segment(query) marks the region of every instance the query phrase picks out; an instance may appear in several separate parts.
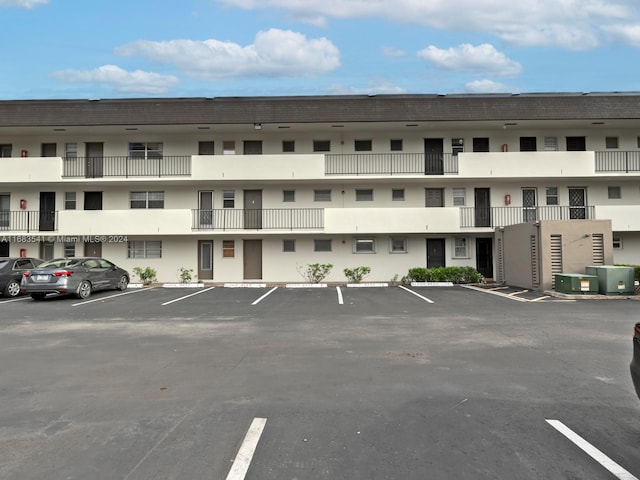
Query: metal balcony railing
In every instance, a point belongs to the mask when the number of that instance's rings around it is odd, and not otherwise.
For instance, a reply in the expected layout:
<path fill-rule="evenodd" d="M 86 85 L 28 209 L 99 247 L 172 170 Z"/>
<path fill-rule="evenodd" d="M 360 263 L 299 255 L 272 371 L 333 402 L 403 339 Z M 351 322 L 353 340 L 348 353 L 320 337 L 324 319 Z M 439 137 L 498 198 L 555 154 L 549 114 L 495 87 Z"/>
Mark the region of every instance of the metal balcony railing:
<path fill-rule="evenodd" d="M 0 232 L 16 232 L 29 233 L 47 231 L 56 231 L 57 227 L 58 211 L 30 211 L 26 210 L 12 211 L 5 210 L 0 212 Z"/>
<path fill-rule="evenodd" d="M 640 172 L 640 151 L 627 151 L 610 150 L 606 151 L 595 151 L 595 172 L 622 172 L 626 173 L 635 172 Z"/>
<path fill-rule="evenodd" d="M 325 175 L 435 175 L 458 174 L 458 157 L 450 153 L 429 154 L 421 153 L 384 153 L 380 154 L 368 153 L 361 153 L 357 154 L 326 154 L 325 159 Z"/>
<path fill-rule="evenodd" d="M 522 223 L 531 223 L 543 220 L 564 220 L 595 219 L 595 206 L 549 206 L 527 207 L 509 206 L 507 207 L 460 207 L 461 228 L 482 227 L 500 227 Z"/>
<path fill-rule="evenodd" d="M 324 209 L 318 208 L 304 208 L 300 209 L 192 209 L 192 230 L 219 230 L 223 231 L 232 230 L 318 230 L 324 228 Z"/>
<path fill-rule="evenodd" d="M 191 156 L 165 156 L 154 158 L 134 158 L 127 156 L 109 156 L 105 157 L 63 157 L 63 177 L 70 178 L 137 177 L 160 177 L 191 176 Z"/>

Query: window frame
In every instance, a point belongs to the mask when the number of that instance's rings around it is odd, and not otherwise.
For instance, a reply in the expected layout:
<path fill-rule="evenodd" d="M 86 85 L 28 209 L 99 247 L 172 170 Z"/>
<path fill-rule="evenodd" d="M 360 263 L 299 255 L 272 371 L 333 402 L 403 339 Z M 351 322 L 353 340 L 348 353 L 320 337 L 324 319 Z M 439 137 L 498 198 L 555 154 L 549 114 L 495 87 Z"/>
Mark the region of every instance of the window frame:
<path fill-rule="evenodd" d="M 283 189 L 283 199 L 283 203 L 291 203 L 295 202 L 295 189 Z"/>
<path fill-rule="evenodd" d="M 355 139 L 354 142 L 354 151 L 357 152 L 371 152 L 373 149 L 373 143 L 372 139 Z"/>
<path fill-rule="evenodd" d="M 162 240 L 131 240 L 127 242 L 127 259 L 162 259 Z"/>
<path fill-rule="evenodd" d="M 225 258 L 235 258 L 235 240 L 222 240 L 222 257 Z"/>
<path fill-rule="evenodd" d="M 358 188 L 355 192 L 355 201 L 358 202 L 363 202 L 367 201 L 371 202 L 374 201 L 374 189 L 372 188 L 365 188 L 367 189 Z"/>
<path fill-rule="evenodd" d="M 352 246 L 352 253 L 357 254 L 375 254 L 377 245 L 376 244 L 376 237 L 357 237 L 353 239 Z"/>
<path fill-rule="evenodd" d="M 296 251 L 296 240 L 294 239 L 283 239 L 282 248 L 282 252 L 285 253 L 295 253 Z"/>
<path fill-rule="evenodd" d="M 405 193 L 405 189 L 403 188 L 394 188 L 396 189 L 392 189 L 392 193 L 391 197 L 392 201 L 404 201 L 406 200 Z"/>
<path fill-rule="evenodd" d="M 162 159 L 164 155 L 163 152 L 163 142 L 129 142 L 128 147 L 128 154 L 130 159 L 141 160 L 155 160 Z"/>
<path fill-rule="evenodd" d="M 332 252 L 332 239 L 315 239 L 313 240 L 314 244 L 314 252 L 318 252 L 323 253 L 328 252 Z M 319 248 L 322 247 L 324 248 Z"/>
<path fill-rule="evenodd" d="M 314 202 L 331 202 L 332 193 L 332 189 L 314 189 Z"/>
<path fill-rule="evenodd" d="M 77 192 L 73 191 L 74 192 L 64 192 L 64 206 L 65 210 L 76 210 L 77 208 Z"/>
<path fill-rule="evenodd" d="M 130 209 L 164 209 L 164 191 L 130 191 L 129 203 Z M 139 198 L 133 199 L 136 194 Z"/>
<path fill-rule="evenodd" d="M 235 208 L 235 190 L 231 189 L 225 189 L 227 190 L 223 190 L 223 201 L 222 203 L 223 209 L 231 209 Z"/>
<path fill-rule="evenodd" d="M 616 185 L 612 186 L 608 186 L 607 189 L 607 198 L 609 199 L 613 199 L 617 200 L 622 199 L 622 190 L 620 186 L 614 186 Z"/>
<path fill-rule="evenodd" d="M 545 187 L 545 197 L 546 205 L 549 206 L 558 206 L 559 204 L 559 200 L 558 187 Z M 555 203 L 549 201 L 552 199 L 555 198 Z M 552 192 L 549 191 L 555 191 L 555 194 Z"/>
<path fill-rule="evenodd" d="M 452 198 L 453 206 L 457 207 L 466 206 L 466 188 L 462 187 L 453 187 L 452 190 Z"/>
<path fill-rule="evenodd" d="M 466 259 L 470 258 L 469 243 L 469 238 L 462 236 L 453 236 L 452 241 L 452 259 Z M 465 245 L 459 245 L 458 242 L 461 242 Z"/>
<path fill-rule="evenodd" d="M 404 236 L 392 236 L 389 240 L 389 254 L 404 254 L 408 253 L 408 237 Z M 394 242 L 398 241 L 402 242 L 402 249 L 394 249 Z"/>
<path fill-rule="evenodd" d="M 330 152 L 331 150 L 331 140 L 313 140 L 313 152 Z"/>

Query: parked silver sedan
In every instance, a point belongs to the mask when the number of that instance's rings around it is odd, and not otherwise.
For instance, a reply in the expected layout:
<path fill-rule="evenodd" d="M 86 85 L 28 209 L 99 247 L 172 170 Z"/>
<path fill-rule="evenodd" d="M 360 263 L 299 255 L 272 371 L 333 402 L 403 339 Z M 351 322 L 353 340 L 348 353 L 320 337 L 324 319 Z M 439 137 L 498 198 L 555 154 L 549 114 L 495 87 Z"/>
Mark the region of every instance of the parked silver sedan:
<path fill-rule="evenodd" d="M 72 294 L 79 298 L 87 298 L 94 291 L 108 289 L 126 290 L 130 279 L 129 273 L 106 259 L 94 257 L 74 257 L 72 258 L 59 258 L 44 262 L 39 266 L 24 273 L 21 282 L 21 291 L 29 295 L 35 300 L 42 300 L 48 293 L 67 294 Z"/>

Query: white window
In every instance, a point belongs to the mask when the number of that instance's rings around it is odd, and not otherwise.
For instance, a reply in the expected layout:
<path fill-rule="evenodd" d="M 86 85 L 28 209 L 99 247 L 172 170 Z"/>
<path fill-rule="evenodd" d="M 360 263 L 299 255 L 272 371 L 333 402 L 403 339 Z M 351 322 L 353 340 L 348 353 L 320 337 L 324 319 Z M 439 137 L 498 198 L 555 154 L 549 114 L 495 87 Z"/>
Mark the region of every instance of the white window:
<path fill-rule="evenodd" d="M 129 142 L 129 157 L 139 159 L 158 159 L 163 157 L 163 142 Z"/>
<path fill-rule="evenodd" d="M 223 193 L 223 208 L 235 208 L 235 191 L 233 190 L 224 190 Z"/>
<path fill-rule="evenodd" d="M 162 241 L 153 241 L 149 240 L 147 241 L 128 241 L 127 258 L 136 259 L 141 259 L 162 258 Z"/>
<path fill-rule="evenodd" d="M 78 158 L 77 157 L 77 143 L 66 143 L 65 146 L 65 158 L 72 159 Z"/>
<path fill-rule="evenodd" d="M 76 208 L 76 192 L 65 192 L 65 210 L 75 210 Z"/>
<path fill-rule="evenodd" d="M 465 188 L 453 188 L 453 205 L 456 206 L 465 206 L 466 202 L 466 195 Z"/>
<path fill-rule="evenodd" d="M 76 248 L 76 244 L 71 242 L 64 242 L 64 248 L 63 253 L 64 251 L 64 257 L 68 258 L 69 257 L 75 257 Z"/>
<path fill-rule="evenodd" d="M 356 189 L 356 201 L 373 201 L 373 189 Z"/>
<path fill-rule="evenodd" d="M 317 202 L 326 202 L 331 201 L 331 190 L 329 189 L 318 189 L 314 190 L 314 201 Z"/>
<path fill-rule="evenodd" d="M 283 190 L 283 202 L 295 202 L 295 190 Z"/>
<path fill-rule="evenodd" d="M 605 147 L 608 149 L 615 149 L 619 148 L 619 141 L 618 137 L 605 137 Z"/>
<path fill-rule="evenodd" d="M 371 238 L 356 238 L 353 242 L 353 253 L 375 253 L 375 239 Z"/>
<path fill-rule="evenodd" d="M 558 205 L 558 191 L 557 187 L 547 187 L 546 190 L 546 205 L 551 206 Z"/>
<path fill-rule="evenodd" d="M 623 247 L 623 240 L 621 235 L 617 234 L 613 234 L 613 249 L 622 249 Z"/>
<path fill-rule="evenodd" d="M 314 242 L 314 251 L 317 252 L 331 252 L 332 250 L 332 241 L 329 239 L 315 239 Z"/>
<path fill-rule="evenodd" d="M 296 251 L 295 246 L 295 239 L 284 239 L 283 242 L 283 252 L 294 252 Z"/>
<path fill-rule="evenodd" d="M 164 192 L 160 191 L 153 191 L 149 192 L 130 192 L 130 208 L 135 209 L 160 209 L 164 208 Z"/>
<path fill-rule="evenodd" d="M 392 189 L 392 201 L 404 201 L 405 199 L 405 190 L 401 188 L 399 189 Z"/>
<path fill-rule="evenodd" d="M 390 253 L 408 253 L 408 244 L 407 237 L 390 237 Z"/>
<path fill-rule="evenodd" d="M 557 151 L 558 149 L 558 144 L 557 137 L 545 137 L 544 140 L 544 151 Z"/>
<path fill-rule="evenodd" d="M 621 187 L 619 186 L 609 186 L 608 189 L 608 199 L 621 199 Z"/>
<path fill-rule="evenodd" d="M 469 258 L 468 239 L 465 237 L 453 237 L 453 258 Z"/>

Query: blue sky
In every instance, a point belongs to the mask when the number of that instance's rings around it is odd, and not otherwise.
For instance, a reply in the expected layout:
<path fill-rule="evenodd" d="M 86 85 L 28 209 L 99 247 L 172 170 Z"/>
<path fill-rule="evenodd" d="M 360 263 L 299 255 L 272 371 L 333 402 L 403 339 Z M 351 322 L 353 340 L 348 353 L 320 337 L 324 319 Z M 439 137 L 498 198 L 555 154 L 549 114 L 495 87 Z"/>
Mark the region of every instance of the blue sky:
<path fill-rule="evenodd" d="M 0 99 L 90 98 L 355 94 L 640 91 L 640 1 L 634 0 L 147 0 L 0 0 L 0 55 Z"/>

